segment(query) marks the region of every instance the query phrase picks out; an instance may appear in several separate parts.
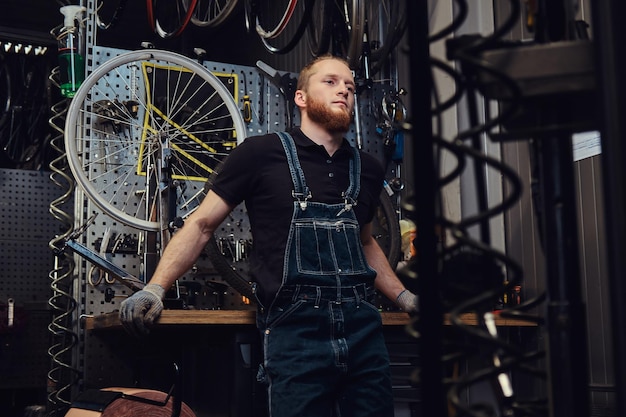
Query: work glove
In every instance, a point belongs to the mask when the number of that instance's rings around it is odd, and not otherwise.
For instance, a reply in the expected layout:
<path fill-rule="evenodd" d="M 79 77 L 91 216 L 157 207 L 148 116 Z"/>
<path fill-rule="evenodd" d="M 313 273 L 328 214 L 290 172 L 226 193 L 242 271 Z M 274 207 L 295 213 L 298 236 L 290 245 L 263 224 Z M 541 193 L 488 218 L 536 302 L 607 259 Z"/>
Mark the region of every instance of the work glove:
<path fill-rule="evenodd" d="M 397 296 L 396 300 L 396 304 L 404 311 L 410 313 L 414 313 L 418 311 L 418 297 L 407 289 L 405 289 Z"/>
<path fill-rule="evenodd" d="M 129 333 L 138 337 L 149 334 L 149 328 L 160 315 L 163 309 L 163 304 L 162 300 L 165 294 L 165 289 L 156 284 L 148 284 L 141 290 L 129 297 L 120 304 L 120 310 L 119 314 L 122 325 Z"/>

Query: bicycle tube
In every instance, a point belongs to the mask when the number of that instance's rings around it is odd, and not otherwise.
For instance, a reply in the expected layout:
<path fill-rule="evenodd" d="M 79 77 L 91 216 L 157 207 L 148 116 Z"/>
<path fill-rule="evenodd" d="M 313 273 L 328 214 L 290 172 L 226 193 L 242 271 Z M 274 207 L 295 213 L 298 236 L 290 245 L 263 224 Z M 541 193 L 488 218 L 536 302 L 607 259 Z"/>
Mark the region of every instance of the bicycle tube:
<path fill-rule="evenodd" d="M 256 30 L 257 34 L 263 38 L 268 39 L 273 39 L 280 35 L 284 31 L 296 8 L 298 0 L 288 0 L 288 2 L 284 12 L 276 24 L 270 29 L 265 28 L 266 25 L 263 25 L 259 13 L 256 14 Z M 275 6 L 275 1 L 271 0 L 265 0 L 268 5 Z M 259 1 L 260 4 L 262 1 Z"/>
<path fill-rule="evenodd" d="M 163 39 L 169 39 L 175 37 L 180 36 L 190 22 L 198 0 L 161 0 L 161 5 L 166 4 L 166 7 L 157 7 L 158 0 L 147 0 L 147 12 L 149 23 L 153 31 Z M 171 8 L 175 8 L 175 12 L 171 13 Z M 166 24 L 164 19 L 168 19 Z"/>
<path fill-rule="evenodd" d="M 176 216 L 184 218 L 199 205 L 204 184 L 212 171 L 234 146 L 245 138 L 246 129 L 237 104 L 223 82 L 197 62 L 174 52 L 150 49 L 124 53 L 101 64 L 86 78 L 73 99 L 68 110 L 65 127 L 65 143 L 70 168 L 79 185 L 98 208 L 120 222 L 142 230 L 153 231 L 163 230 L 162 220 L 154 214 L 166 211 L 155 186 L 170 178 L 177 191 Z"/>
<path fill-rule="evenodd" d="M 374 216 L 372 234 L 385 254 L 391 267 L 395 270 L 401 257 L 401 233 L 396 210 L 389 195 L 384 188 L 380 193 L 379 205 Z M 223 251 L 214 235 L 207 244 L 205 250 L 213 266 L 224 280 L 233 288 L 249 299 L 254 300 L 252 281 L 248 274 L 248 266 L 246 261 L 230 262 L 231 254 Z"/>
<path fill-rule="evenodd" d="M 283 42 L 285 46 L 276 46 L 271 44 L 269 39 L 261 37 L 261 41 L 266 50 L 274 54 L 285 54 L 291 51 L 298 44 L 305 32 L 309 23 L 315 3 L 315 0 L 304 0 L 304 9 L 302 12 L 302 16 L 295 29 L 292 36 L 286 41 Z M 287 36 L 284 33 L 280 38 Z M 293 23 L 293 17 L 290 22 Z M 272 39 L 276 40 L 277 38 Z"/>
<path fill-rule="evenodd" d="M 241 0 L 197 0 L 195 8 L 191 16 L 191 23 L 197 26 L 201 27 L 216 28 L 220 26 L 230 18 L 241 2 Z M 190 6 L 190 0 L 183 0 L 183 4 L 187 11 Z"/>

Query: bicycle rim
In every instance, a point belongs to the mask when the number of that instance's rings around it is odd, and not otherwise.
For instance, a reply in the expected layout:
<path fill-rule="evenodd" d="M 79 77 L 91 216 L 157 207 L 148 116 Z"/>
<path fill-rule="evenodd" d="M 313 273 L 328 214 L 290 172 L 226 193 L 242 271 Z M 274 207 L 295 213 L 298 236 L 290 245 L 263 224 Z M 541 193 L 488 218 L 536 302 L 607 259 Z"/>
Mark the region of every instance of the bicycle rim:
<path fill-rule="evenodd" d="M 129 226 L 148 231 L 162 230 L 162 213 L 167 206 L 171 217 L 187 217 L 202 201 L 204 183 L 219 163 L 245 136 L 245 126 L 235 101 L 223 82 L 197 62 L 172 52 L 157 50 L 128 52 L 104 62 L 81 85 L 69 107 L 65 127 L 65 144 L 70 168 L 79 185 L 94 204 L 111 217 Z M 170 200 L 164 201 L 166 195 L 170 195 Z M 227 77 L 237 74 L 223 74 Z"/>
<path fill-rule="evenodd" d="M 352 69 L 358 68 L 361 55 L 365 20 L 365 9 L 364 0 L 342 0 L 335 3 L 337 26 L 332 27 L 333 33 L 332 49 L 334 55 L 340 56 L 346 59 Z"/>
<path fill-rule="evenodd" d="M 284 0 L 280 2 L 273 0 L 268 0 L 264 1 L 259 1 L 257 7 L 258 7 L 256 17 L 256 31 L 259 36 L 266 39 L 272 39 L 281 34 L 286 27 L 296 8 L 298 0 Z M 276 4 L 284 2 L 287 4 L 281 5 Z"/>
<path fill-rule="evenodd" d="M 370 69 L 371 75 L 377 74 L 388 59 L 392 51 L 400 41 L 406 28 L 406 0 L 383 0 L 378 2 L 372 2 L 367 5 L 366 16 L 368 22 L 369 30 L 368 36 L 371 49 L 371 57 L 374 64 Z"/>
<path fill-rule="evenodd" d="M 320 0 L 320 5 L 313 10 L 308 24 L 307 37 L 309 48 L 312 56 L 321 56 L 329 51 L 332 28 L 332 14 L 334 0 Z"/>
<path fill-rule="evenodd" d="M 191 17 L 191 23 L 197 26 L 202 27 L 216 28 L 220 26 L 232 16 L 240 2 L 239 0 L 197 0 L 197 3 Z M 184 6 L 188 9 L 191 0 L 183 0 Z"/>
<path fill-rule="evenodd" d="M 402 254 L 401 245 L 401 234 L 397 211 L 391 198 L 383 187 L 379 199 L 379 203 L 372 224 L 373 228 L 372 233 L 377 242 L 385 254 L 391 267 L 395 270 Z"/>
<path fill-rule="evenodd" d="M 179 36 L 186 28 L 190 21 L 198 0 L 147 0 L 148 4 L 148 13 L 151 26 L 156 34 L 162 38 L 167 39 Z"/>
<path fill-rule="evenodd" d="M 214 235 L 204 248 L 213 266 L 224 280 L 242 295 L 254 301 L 253 292 L 246 253 L 252 248 L 252 241 L 247 216 L 243 216 L 244 220 L 235 222 L 228 220 L 221 227 L 221 234 Z M 401 235 L 397 212 L 391 199 L 384 188 L 380 195 L 380 200 L 372 223 L 373 227 L 372 232 L 373 236 L 385 254 L 391 267 L 395 270 L 401 257 Z M 246 252 L 237 249 L 245 245 Z M 245 210 L 239 206 L 236 210 Z"/>
<path fill-rule="evenodd" d="M 260 37 L 262 43 L 266 50 L 275 54 L 284 54 L 289 52 L 294 49 L 301 39 L 306 31 L 308 25 L 315 5 L 315 0 L 305 0 L 297 3 L 296 7 L 287 25 L 281 33 L 280 36 L 276 36 L 272 39 Z"/>

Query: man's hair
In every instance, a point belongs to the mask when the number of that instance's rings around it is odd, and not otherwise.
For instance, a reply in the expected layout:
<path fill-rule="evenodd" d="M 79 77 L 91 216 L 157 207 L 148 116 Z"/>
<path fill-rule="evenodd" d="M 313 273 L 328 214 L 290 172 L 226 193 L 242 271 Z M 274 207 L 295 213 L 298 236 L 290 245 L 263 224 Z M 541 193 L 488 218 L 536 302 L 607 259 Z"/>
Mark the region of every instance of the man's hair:
<path fill-rule="evenodd" d="M 299 74 L 296 89 L 306 91 L 308 86 L 309 80 L 313 73 L 314 73 L 313 68 L 316 64 L 322 61 L 329 60 L 335 60 L 344 63 L 350 69 L 349 63 L 344 58 L 332 55 L 333 54 L 325 54 L 317 57 L 311 61 L 305 66 L 301 70 Z"/>

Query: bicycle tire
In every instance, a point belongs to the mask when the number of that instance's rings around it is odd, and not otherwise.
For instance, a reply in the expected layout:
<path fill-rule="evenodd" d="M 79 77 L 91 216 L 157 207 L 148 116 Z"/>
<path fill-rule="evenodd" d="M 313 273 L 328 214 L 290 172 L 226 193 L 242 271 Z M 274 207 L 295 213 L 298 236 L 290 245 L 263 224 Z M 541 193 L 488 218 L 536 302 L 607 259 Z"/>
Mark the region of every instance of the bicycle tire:
<path fill-rule="evenodd" d="M 0 81 L 2 88 L 0 88 L 0 132 L 8 119 L 9 112 L 11 108 L 12 98 L 12 84 L 10 70 L 8 64 L 4 60 L 4 58 L 0 56 L 2 60 L 0 64 Z"/>
<path fill-rule="evenodd" d="M 6 117 L 4 121 L 0 120 L 4 125 L 0 131 L 0 150 L 11 163 L 13 168 L 23 168 L 28 165 L 33 166 L 38 166 L 38 157 L 45 144 L 49 128 L 46 117 L 49 99 L 49 95 L 47 69 L 41 57 L 16 54 L 6 57 L 4 70 L 6 74 L 4 76 L 6 82 L 11 84 L 6 91 L 7 97 L 3 100 L 6 106 Z"/>
<path fill-rule="evenodd" d="M 333 16 L 331 25 L 329 25 L 332 32 L 331 45 L 331 53 L 336 56 L 340 56 L 345 59 L 349 64 L 350 68 L 355 69 L 359 67 L 359 62 L 361 57 L 365 19 L 365 0 L 339 0 L 334 2 L 334 7 Z"/>
<path fill-rule="evenodd" d="M 401 241 L 401 233 L 397 210 L 390 195 L 389 195 L 384 187 L 380 194 L 379 203 L 373 222 L 373 228 L 372 232 L 374 237 L 385 254 L 391 267 L 395 270 L 402 256 Z"/>
<path fill-rule="evenodd" d="M 284 31 L 296 8 L 298 0 L 287 0 L 286 8 L 284 6 L 284 13 L 276 12 L 276 0 L 266 0 L 266 4 L 269 6 L 266 11 L 262 6 L 258 5 L 256 16 L 256 32 L 261 38 L 268 39 L 273 39 L 279 36 Z M 266 29 L 267 25 L 262 23 L 267 23 L 267 21 L 261 18 L 269 14 L 279 17 L 278 21 L 272 23 L 269 29 Z M 261 4 L 264 0 L 259 0 L 257 4 Z"/>
<path fill-rule="evenodd" d="M 351 0 L 350 18 L 349 25 L 349 41 L 345 55 L 346 60 L 348 61 L 353 69 L 358 67 L 362 51 L 363 36 L 365 24 L 365 0 Z"/>
<path fill-rule="evenodd" d="M 297 46 L 307 29 L 315 4 L 315 0 L 304 0 L 304 3 L 300 2 L 302 6 L 297 8 L 294 12 L 297 16 L 292 16 L 289 22 L 289 26 L 284 29 L 280 36 L 271 39 L 260 37 L 261 43 L 268 52 L 275 54 L 285 54 L 293 50 Z"/>
<path fill-rule="evenodd" d="M 395 270 L 401 257 L 401 233 L 396 210 L 389 194 L 383 189 L 380 195 L 380 203 L 376 211 L 373 221 L 373 236 L 379 244 L 386 256 L 391 267 Z M 249 275 L 249 268 L 246 259 L 236 262 L 230 260 L 228 254 L 224 254 L 216 237 L 213 235 L 205 247 L 205 252 L 216 270 L 225 281 L 242 295 L 254 301 L 252 281 Z M 246 227 L 247 223 L 238 223 L 235 229 L 230 226 L 229 233 L 243 233 L 243 235 L 235 236 L 234 240 L 243 239 L 252 243 L 251 235 Z"/>
<path fill-rule="evenodd" d="M 164 39 L 168 39 L 180 36 L 190 22 L 198 0 L 161 0 L 161 3 L 161 7 L 157 7 L 158 0 L 147 0 L 147 13 L 149 22 L 152 29 L 157 35 Z M 175 12 L 172 12 L 172 8 L 175 8 Z M 165 3 L 165 7 L 162 6 Z"/>
<path fill-rule="evenodd" d="M 406 0 L 382 0 L 378 2 L 368 3 L 366 7 L 366 17 L 369 27 L 368 37 L 371 49 L 371 58 L 374 63 L 370 69 L 370 74 L 374 75 L 380 71 L 388 59 L 392 51 L 398 44 L 402 38 L 406 29 L 407 21 L 406 14 Z"/>
<path fill-rule="evenodd" d="M 313 10 L 307 29 L 307 35 L 309 50 L 312 56 L 316 57 L 324 54 L 328 52 L 330 48 L 330 44 L 332 29 L 331 31 L 330 25 L 332 25 L 332 4 L 336 0 L 321 0 L 321 4 Z"/>
<path fill-rule="evenodd" d="M 102 10 L 104 6 L 105 2 L 101 0 L 99 5 L 96 6 L 96 12 L 95 14 L 97 27 L 102 30 L 107 30 L 115 26 L 124 10 L 128 0 L 118 0 L 117 5 L 112 8 L 109 6 L 106 7 L 107 11 L 112 10 L 108 19 L 103 18 L 102 14 Z"/>
<path fill-rule="evenodd" d="M 197 62 L 174 52 L 150 49 L 124 53 L 101 64 L 85 79 L 69 106 L 65 126 L 65 144 L 69 166 L 78 183 L 90 200 L 106 214 L 129 226 L 148 231 L 163 230 L 162 220 L 155 218 L 154 214 L 158 207 L 162 207 L 161 192 L 154 192 L 153 187 L 161 183 L 163 176 L 155 170 L 168 166 L 171 180 L 177 183 L 175 209 L 177 217 L 186 217 L 199 205 L 205 183 L 210 174 L 231 149 L 245 138 L 246 129 L 237 104 L 223 82 Z"/>
<path fill-rule="evenodd" d="M 240 0 L 197 0 L 195 8 L 191 16 L 191 23 L 199 27 L 217 28 L 225 23 L 230 17 L 234 15 L 234 12 L 240 4 Z M 191 0 L 183 0 L 184 7 L 188 8 Z"/>

